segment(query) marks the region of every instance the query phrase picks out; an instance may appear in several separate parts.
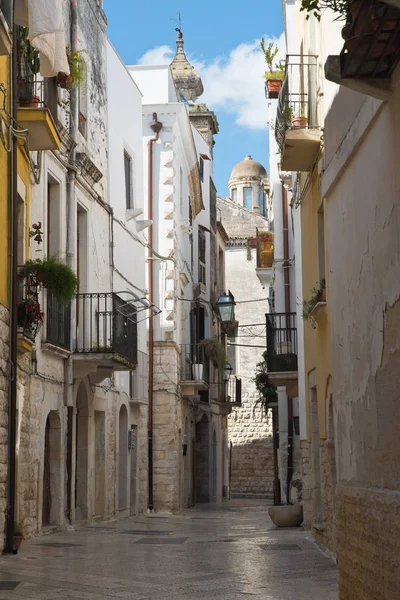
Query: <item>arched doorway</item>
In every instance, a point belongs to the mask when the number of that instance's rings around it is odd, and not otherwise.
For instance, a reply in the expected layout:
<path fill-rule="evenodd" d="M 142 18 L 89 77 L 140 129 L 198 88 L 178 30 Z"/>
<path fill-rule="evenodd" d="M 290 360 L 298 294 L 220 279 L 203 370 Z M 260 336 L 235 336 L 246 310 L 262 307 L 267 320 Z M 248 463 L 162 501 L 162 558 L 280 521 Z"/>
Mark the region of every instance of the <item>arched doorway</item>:
<path fill-rule="evenodd" d="M 87 391 L 83 381 L 78 388 L 77 399 L 76 438 L 76 467 L 75 496 L 76 518 L 78 521 L 83 520 L 87 520 L 89 517 L 88 503 L 89 505 L 89 483 L 88 479 L 89 457 L 89 404 Z"/>
<path fill-rule="evenodd" d="M 200 422 L 196 424 L 195 460 L 195 502 L 210 502 L 210 448 L 209 421 L 207 415 L 204 414 Z"/>
<path fill-rule="evenodd" d="M 46 421 L 44 447 L 43 493 L 42 504 L 42 527 L 61 524 L 61 423 L 59 415 L 56 411 L 50 411 Z"/>
<path fill-rule="evenodd" d="M 215 499 L 217 495 L 217 439 L 216 432 L 214 429 L 213 433 L 212 450 L 212 498 Z"/>
<path fill-rule="evenodd" d="M 119 443 L 118 466 L 118 472 L 119 510 L 122 511 L 128 509 L 128 501 L 127 497 L 128 485 L 128 475 L 127 471 L 128 465 L 128 415 L 126 406 L 122 404 L 119 414 Z"/>

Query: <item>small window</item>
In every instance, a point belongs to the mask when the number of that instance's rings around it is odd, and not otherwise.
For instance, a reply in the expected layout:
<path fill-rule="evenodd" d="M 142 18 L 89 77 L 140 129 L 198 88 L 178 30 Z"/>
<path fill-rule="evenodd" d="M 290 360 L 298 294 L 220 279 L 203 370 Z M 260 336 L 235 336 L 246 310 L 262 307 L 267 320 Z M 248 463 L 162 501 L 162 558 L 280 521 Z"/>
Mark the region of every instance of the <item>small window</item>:
<path fill-rule="evenodd" d="M 204 180 L 204 161 L 202 157 L 200 157 L 200 177 L 202 183 Z"/>
<path fill-rule="evenodd" d="M 126 203 L 126 210 L 133 208 L 132 187 L 132 159 L 130 155 L 126 152 L 124 152 L 124 161 L 125 181 Z"/>
<path fill-rule="evenodd" d="M 201 230 L 199 230 L 198 235 L 198 282 L 206 286 L 206 240 L 205 233 Z"/>
<path fill-rule="evenodd" d="M 259 204 L 260 214 L 263 216 L 265 216 L 265 195 L 262 189 L 260 189 L 259 192 Z"/>
<path fill-rule="evenodd" d="M 231 198 L 233 202 L 237 202 L 237 188 L 233 188 L 231 194 L 232 192 L 232 198 Z"/>
<path fill-rule="evenodd" d="M 248 209 L 248 210 L 252 211 L 253 207 L 253 192 L 252 187 L 244 187 L 243 190 L 243 196 L 244 208 Z"/>
<path fill-rule="evenodd" d="M 88 99 L 87 86 L 82 84 L 78 89 L 78 129 L 81 135 L 87 140 L 87 126 L 88 104 Z"/>

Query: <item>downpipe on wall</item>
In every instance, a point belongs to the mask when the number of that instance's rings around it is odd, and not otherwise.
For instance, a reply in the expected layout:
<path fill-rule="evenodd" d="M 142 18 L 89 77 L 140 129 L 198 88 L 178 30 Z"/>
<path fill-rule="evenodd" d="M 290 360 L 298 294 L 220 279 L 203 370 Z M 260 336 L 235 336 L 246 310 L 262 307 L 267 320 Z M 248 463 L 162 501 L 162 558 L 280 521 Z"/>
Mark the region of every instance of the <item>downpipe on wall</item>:
<path fill-rule="evenodd" d="M 67 216 L 66 239 L 66 260 L 69 267 L 75 270 L 75 239 L 74 230 L 76 209 L 75 205 L 76 155 L 76 146 L 78 123 L 78 91 L 76 85 L 73 85 L 70 95 L 70 135 L 73 141 L 68 163 L 66 187 L 66 208 Z M 71 524 L 72 521 L 73 493 L 72 481 L 73 473 L 73 454 L 74 406 L 73 389 L 74 385 L 72 349 L 72 334 L 70 338 L 71 352 L 66 362 L 65 372 L 66 386 L 67 427 L 67 516 Z M 70 0 L 71 40 L 71 54 L 78 50 L 78 37 L 77 33 L 78 17 L 78 9 L 77 0 Z M 71 309 L 71 325 L 76 320 L 76 306 L 72 302 Z"/>
<path fill-rule="evenodd" d="M 152 512 L 154 508 L 153 469 L 153 386 L 154 364 L 154 315 L 150 312 L 149 326 L 148 357 L 148 457 L 148 510 Z M 159 134 L 162 129 L 162 123 L 158 122 L 157 113 L 153 113 L 153 120 L 150 125 L 155 135 L 148 143 L 148 218 L 152 223 L 153 219 L 153 147 L 159 138 Z M 154 302 L 153 279 L 153 226 L 151 223 L 149 227 L 148 244 L 148 280 L 149 302 L 152 306 Z"/>
<path fill-rule="evenodd" d="M 17 158 L 18 146 L 17 137 L 13 135 L 12 143 L 9 194 L 10 218 L 10 295 L 9 360 L 8 417 L 8 466 L 7 489 L 6 534 L 5 553 L 14 553 L 14 533 L 16 486 L 16 438 L 17 416 L 17 352 L 18 278 L 18 230 L 17 207 L 18 203 L 17 188 Z M 13 119 L 17 119 L 17 43 L 18 28 L 14 24 L 13 31 L 13 43 L 11 59 L 11 74 L 10 78 L 11 98 L 11 112 Z"/>

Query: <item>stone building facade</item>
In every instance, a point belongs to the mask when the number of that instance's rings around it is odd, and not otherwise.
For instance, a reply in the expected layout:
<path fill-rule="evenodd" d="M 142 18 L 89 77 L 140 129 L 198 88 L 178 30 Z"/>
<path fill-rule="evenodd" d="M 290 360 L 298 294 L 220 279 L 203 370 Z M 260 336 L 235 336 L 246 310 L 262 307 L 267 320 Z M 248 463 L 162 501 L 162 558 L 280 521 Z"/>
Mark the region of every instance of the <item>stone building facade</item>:
<path fill-rule="evenodd" d="M 153 367 L 152 380 L 152 495 L 148 496 L 152 510 L 173 512 L 198 502 L 220 501 L 228 494 L 228 458 L 226 426 L 226 415 L 231 408 L 220 390 L 219 373 L 205 355 L 202 340 L 219 336 L 221 332 L 211 305 L 222 286 L 224 243 L 218 233 L 212 150 L 218 126 L 215 114 L 203 105 L 200 121 L 194 102 L 203 89 L 201 79 L 188 62 L 184 52 L 182 34 L 178 31 L 177 52 L 171 66 L 146 66 L 128 67 L 130 73 L 143 95 L 143 116 L 144 148 L 152 147 L 152 162 L 145 163 L 145 181 L 152 180 L 152 188 L 145 187 L 145 194 L 152 206 L 152 273 L 147 276 L 153 280 L 154 302 L 163 310 L 154 320 Z M 159 132 L 154 137 L 154 126 Z M 216 268 L 218 259 L 222 268 Z"/>
<path fill-rule="evenodd" d="M 254 381 L 256 366 L 262 359 L 263 349 L 265 345 L 265 315 L 269 308 L 269 287 L 262 284 L 257 274 L 257 229 L 264 230 L 269 229 L 270 222 L 257 211 L 252 212 L 242 207 L 240 203 L 227 199 L 218 198 L 218 208 L 221 212 L 221 219 L 229 237 L 225 255 L 226 275 L 226 286 L 232 293 L 237 303 L 235 307 L 235 315 L 238 326 L 228 336 L 228 359 L 236 374 L 242 378 L 242 406 L 234 409 L 228 419 L 229 425 L 229 438 L 232 445 L 231 482 L 231 492 L 233 496 L 250 497 L 273 497 L 273 475 L 274 471 L 271 415 L 266 413 L 257 403 L 258 395 Z M 251 168 L 252 184 L 256 190 L 254 197 L 258 199 L 260 188 L 264 193 L 268 190 L 267 183 L 268 179 L 264 168 L 258 163 L 248 158 L 233 169 L 230 181 L 248 181 L 246 171 Z"/>

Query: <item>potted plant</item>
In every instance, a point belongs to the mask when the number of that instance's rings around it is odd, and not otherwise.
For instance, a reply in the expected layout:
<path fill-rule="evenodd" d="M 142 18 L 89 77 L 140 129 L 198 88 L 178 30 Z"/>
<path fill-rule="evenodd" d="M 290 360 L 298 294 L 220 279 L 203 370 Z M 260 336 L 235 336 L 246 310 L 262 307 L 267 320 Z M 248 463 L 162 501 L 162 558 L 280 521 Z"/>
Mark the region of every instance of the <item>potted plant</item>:
<path fill-rule="evenodd" d="M 13 551 L 16 555 L 17 554 L 23 540 L 23 530 L 22 526 L 19 522 L 15 521 L 14 524 L 14 538 Z"/>
<path fill-rule="evenodd" d="M 225 368 L 226 360 L 226 350 L 217 337 L 216 336 L 211 338 L 206 338 L 201 341 L 201 344 L 204 346 L 205 352 L 215 368 L 221 371 Z"/>
<path fill-rule="evenodd" d="M 278 46 L 271 41 L 266 48 L 264 37 L 260 44 L 268 67 L 268 71 L 266 71 L 264 76 L 267 84 L 268 96 L 271 99 L 276 99 L 279 97 L 279 93 L 282 86 L 282 82 L 285 77 L 285 70 L 282 61 L 274 67 L 273 63 L 279 51 Z"/>
<path fill-rule="evenodd" d="M 301 104 L 299 114 L 298 116 L 293 116 L 292 119 L 292 127 L 295 128 L 306 128 L 308 124 L 308 119 L 306 116 L 306 108 L 307 108 L 305 104 Z"/>
<path fill-rule="evenodd" d="M 44 314 L 41 310 L 40 304 L 33 298 L 28 298 L 21 301 L 18 305 L 17 323 L 18 327 L 32 336 L 35 337 L 43 323 Z"/>
<path fill-rule="evenodd" d="M 29 38 L 29 30 L 25 27 L 20 27 L 18 41 L 18 74 L 17 78 L 18 86 L 18 95 L 19 103 L 21 107 L 37 108 L 40 102 L 40 97 L 34 94 L 35 76 L 39 73 L 40 65 L 39 53 L 31 44 Z"/>
<path fill-rule="evenodd" d="M 19 270 L 19 274 L 21 278 L 32 277 L 40 284 L 47 288 L 54 296 L 58 300 L 66 302 L 70 302 L 77 291 L 78 284 L 78 280 L 74 272 L 66 264 L 54 257 L 48 257 L 44 259 L 28 260 Z"/>
<path fill-rule="evenodd" d="M 304 320 L 310 320 L 313 328 L 317 327 L 316 326 L 315 321 L 312 316 L 312 314 L 317 304 L 322 302 L 326 302 L 326 283 L 324 278 L 312 289 L 312 295 L 310 299 L 303 301 L 303 310 L 302 315 Z"/>
<path fill-rule="evenodd" d="M 70 75 L 60 72 L 57 76 L 57 82 L 59 87 L 70 90 L 74 84 L 78 87 L 82 87 L 86 84 L 87 74 L 87 65 L 84 57 L 85 51 L 83 50 L 76 51 L 72 54 L 69 46 L 66 49 L 68 61 L 70 69 Z"/>

